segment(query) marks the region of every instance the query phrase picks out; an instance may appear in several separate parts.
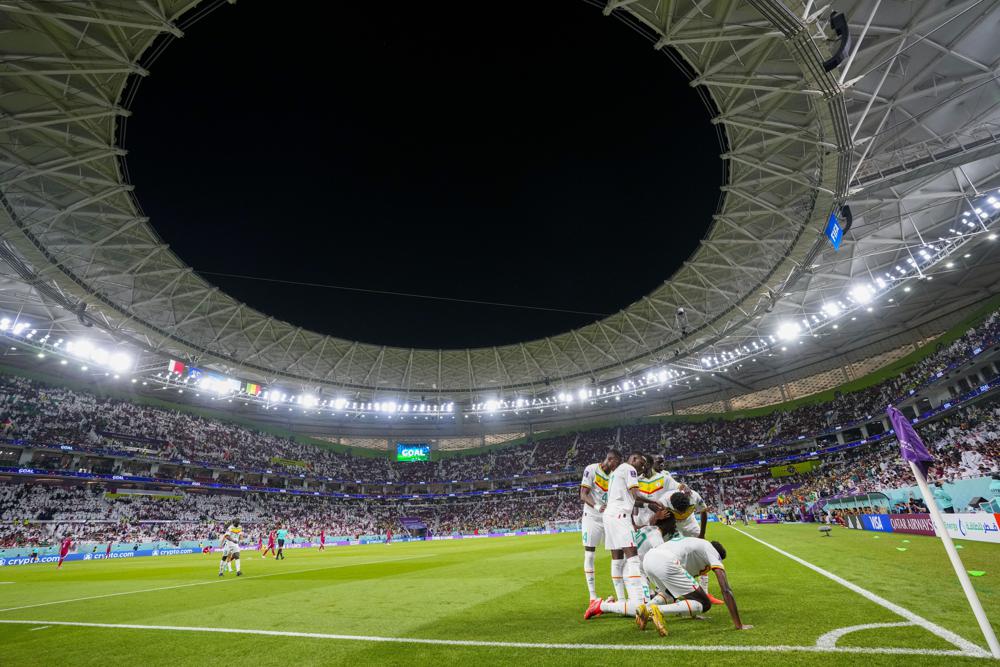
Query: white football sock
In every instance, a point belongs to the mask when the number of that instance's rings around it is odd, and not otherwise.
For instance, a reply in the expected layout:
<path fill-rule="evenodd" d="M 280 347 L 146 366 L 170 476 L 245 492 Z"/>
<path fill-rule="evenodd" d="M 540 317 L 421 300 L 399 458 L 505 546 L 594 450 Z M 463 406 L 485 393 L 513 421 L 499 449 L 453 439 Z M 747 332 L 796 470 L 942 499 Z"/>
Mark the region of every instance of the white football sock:
<path fill-rule="evenodd" d="M 625 585 L 629 600 L 636 604 L 643 603 L 645 600 L 643 593 L 643 582 L 644 578 L 640 569 L 640 560 L 637 555 L 626 559 L 624 571 Z"/>
<path fill-rule="evenodd" d="M 232 572 L 232 562 L 230 561 L 226 561 L 226 568 L 227 572 Z"/>
<path fill-rule="evenodd" d="M 625 559 L 611 560 L 611 575 L 612 581 L 615 591 L 616 598 L 620 600 L 625 599 L 625 589 L 623 575 L 625 564 Z"/>
<path fill-rule="evenodd" d="M 596 553 L 592 551 L 585 551 L 584 566 L 584 571 L 591 601 L 592 600 L 597 598 L 596 592 L 595 571 L 595 561 Z"/>
<path fill-rule="evenodd" d="M 236 565 L 236 571 L 239 572 L 240 572 L 241 568 L 241 561 L 242 560 L 238 559 L 235 561 Z"/>
<path fill-rule="evenodd" d="M 600 606 L 601 611 L 607 613 L 614 613 L 623 615 L 634 616 L 639 605 L 636 603 L 629 600 L 621 600 L 613 602 L 603 601 Z"/>
<path fill-rule="evenodd" d="M 700 575 L 699 579 L 700 587 L 704 590 L 706 594 L 708 593 L 709 581 L 709 575 Z"/>
<path fill-rule="evenodd" d="M 662 605 L 669 604 L 672 598 L 667 597 L 662 591 L 658 591 L 650 598 L 649 603 L 652 604 Z"/>
<path fill-rule="evenodd" d="M 695 600 L 690 600 L 682 599 L 672 604 L 666 605 L 657 605 L 663 614 L 668 614 L 693 617 L 694 615 L 702 612 L 703 608 L 701 603 Z"/>
<path fill-rule="evenodd" d="M 225 570 L 226 561 L 224 561 L 220 560 L 220 562 L 219 571 L 221 575 Z"/>
<path fill-rule="evenodd" d="M 650 590 L 650 586 L 644 570 L 640 559 L 639 571 L 642 577 L 641 581 L 643 586 L 643 596 L 645 600 L 649 600 L 652 596 L 653 592 Z"/>

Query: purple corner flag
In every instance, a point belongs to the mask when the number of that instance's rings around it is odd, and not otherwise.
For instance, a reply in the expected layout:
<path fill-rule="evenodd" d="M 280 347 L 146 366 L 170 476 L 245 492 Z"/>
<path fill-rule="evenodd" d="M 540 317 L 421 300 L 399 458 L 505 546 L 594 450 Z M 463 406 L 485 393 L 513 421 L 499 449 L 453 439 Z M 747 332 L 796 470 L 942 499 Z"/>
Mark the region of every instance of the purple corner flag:
<path fill-rule="evenodd" d="M 927 475 L 928 465 L 933 459 L 919 436 L 916 432 L 910 420 L 895 407 L 890 405 L 886 410 L 899 443 L 902 457 L 905 461 L 915 463 L 923 474 Z"/>

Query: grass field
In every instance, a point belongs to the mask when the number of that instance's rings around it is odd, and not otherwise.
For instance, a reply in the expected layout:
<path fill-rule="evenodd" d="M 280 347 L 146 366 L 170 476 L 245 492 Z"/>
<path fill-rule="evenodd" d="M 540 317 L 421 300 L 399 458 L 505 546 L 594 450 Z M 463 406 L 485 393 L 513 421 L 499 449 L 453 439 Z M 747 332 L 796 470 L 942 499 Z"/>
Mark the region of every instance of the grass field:
<path fill-rule="evenodd" d="M 562 663 L 588 661 L 665 659 L 739 666 L 748 660 L 775 659 L 787 664 L 890 665 L 982 664 L 968 643 L 985 644 L 939 542 L 932 538 L 836 529 L 832 538 L 821 538 L 813 525 L 772 525 L 731 528 L 712 523 L 708 537 L 722 541 L 730 553 L 726 564 L 745 622 L 755 625 L 751 631 L 735 631 L 723 606 L 713 610 L 706 620 L 668 619 L 670 634 L 662 639 L 652 629 L 640 634 L 630 619 L 606 615 L 584 622 L 587 599 L 578 534 L 330 548 L 325 552 L 290 550 L 286 561 L 263 560 L 254 552 L 244 552 L 244 577 L 217 578 L 217 555 L 201 555 L 68 563 L 59 572 L 50 564 L 0 568 L 0 601 L 0 664 L 189 664 L 220 659 L 257 665 L 297 664 Z M 1000 546 L 964 541 L 962 553 L 967 569 L 988 571 L 974 580 L 988 614 L 1000 618 Z M 854 590 L 756 541 L 765 542 L 862 588 Z M 606 553 L 598 553 L 598 590 L 603 596 L 611 591 Z M 869 624 L 892 624 L 831 636 L 834 630 Z M 896 607 L 896 612 L 870 598 L 880 596 Z M 241 630 L 240 634 L 207 632 L 214 629 Z"/>

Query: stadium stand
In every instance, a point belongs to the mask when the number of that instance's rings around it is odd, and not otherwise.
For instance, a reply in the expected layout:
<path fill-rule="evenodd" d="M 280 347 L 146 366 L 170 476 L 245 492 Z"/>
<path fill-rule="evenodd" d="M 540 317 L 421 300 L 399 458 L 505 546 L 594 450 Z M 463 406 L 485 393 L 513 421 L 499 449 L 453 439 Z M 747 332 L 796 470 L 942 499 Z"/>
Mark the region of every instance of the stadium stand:
<path fill-rule="evenodd" d="M 284 525 L 300 539 L 315 539 L 319 532 L 352 538 L 401 530 L 400 516 L 423 523 L 431 534 L 530 529 L 579 518 L 575 478 L 583 466 L 602 457 L 609 447 L 665 454 L 678 467 L 681 478 L 702 492 L 716 511 L 774 511 L 793 519 L 819 512 L 827 499 L 901 488 L 913 483 L 891 438 L 872 437 L 845 449 L 845 432 L 880 419 L 884 406 L 949 381 L 949 376 L 998 340 L 1000 317 L 995 312 L 981 324 L 891 379 L 826 402 L 744 419 L 642 423 L 582 430 L 485 453 L 422 463 L 397 463 L 384 458 L 357 457 L 221 421 L 46 384 L 14 375 L 0 377 L 0 429 L 7 444 L 0 455 L 7 474 L 24 467 L 53 473 L 45 485 L 9 474 L 0 490 L 0 548 L 51 543 L 56 535 L 71 532 L 83 543 L 190 543 L 212 541 L 226 521 L 236 516 L 250 526 Z M 920 427 L 939 462 L 932 479 L 945 482 L 989 477 L 1000 472 L 1000 406 L 986 393 L 986 399 L 944 411 Z M 443 485 L 438 492 L 407 497 L 386 493 L 363 498 L 224 492 L 159 485 L 145 495 L 128 494 L 141 484 L 85 482 L 60 473 L 164 474 L 174 470 L 176 482 L 255 481 L 268 474 L 268 485 L 292 489 L 317 480 L 383 485 Z M 767 465 L 753 465 L 765 450 L 770 460 L 832 443 L 834 451 L 813 457 L 818 465 L 809 471 L 773 479 Z M 463 482 L 477 482 L 463 494 L 448 493 Z M 695 460 L 715 465 L 693 473 Z"/>

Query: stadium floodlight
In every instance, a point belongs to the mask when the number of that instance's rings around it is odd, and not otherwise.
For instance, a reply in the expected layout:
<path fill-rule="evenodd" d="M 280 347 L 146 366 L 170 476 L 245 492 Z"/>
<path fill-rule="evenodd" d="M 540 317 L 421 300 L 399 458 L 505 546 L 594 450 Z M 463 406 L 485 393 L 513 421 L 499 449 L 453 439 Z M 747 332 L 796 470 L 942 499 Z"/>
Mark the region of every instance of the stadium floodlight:
<path fill-rule="evenodd" d="M 840 314 L 841 310 L 840 306 L 836 303 L 832 302 L 827 302 L 822 306 L 822 310 L 828 317 L 835 317 Z"/>
<path fill-rule="evenodd" d="M 306 395 L 301 397 L 301 403 L 307 407 L 311 408 L 317 406 L 319 402 L 318 396 L 310 395 Z"/>
<path fill-rule="evenodd" d="M 108 365 L 109 363 L 110 356 L 106 350 L 98 348 L 94 348 L 90 356 L 93 361 L 99 365 L 104 366 Z"/>
<path fill-rule="evenodd" d="M 780 324 L 776 333 L 779 339 L 785 341 L 795 340 L 800 334 L 801 328 L 798 323 L 791 321 L 787 321 Z"/>
<path fill-rule="evenodd" d="M 485 402 L 485 410 L 490 413 L 495 412 L 498 406 L 498 400 L 490 399 Z"/>
<path fill-rule="evenodd" d="M 20 335 L 23 331 L 31 326 L 29 323 L 23 322 L 18 322 L 13 325 L 12 332 L 15 335 Z"/>
<path fill-rule="evenodd" d="M 11 322 L 10 318 L 5 317 L 0 320 L 0 331 L 5 331 L 11 328 Z"/>
<path fill-rule="evenodd" d="M 337 397 L 333 402 L 334 408 L 337 410 L 343 410 L 347 403 L 346 399 L 342 397 Z"/>
<path fill-rule="evenodd" d="M 866 304 L 871 302 L 875 295 L 873 288 L 870 285 L 862 283 L 857 285 L 851 289 L 850 294 L 855 301 L 861 304 Z"/>
<path fill-rule="evenodd" d="M 132 358 L 127 354 L 123 352 L 118 352 L 110 356 L 108 363 L 113 370 L 120 372 L 125 372 L 131 369 L 132 365 Z"/>

